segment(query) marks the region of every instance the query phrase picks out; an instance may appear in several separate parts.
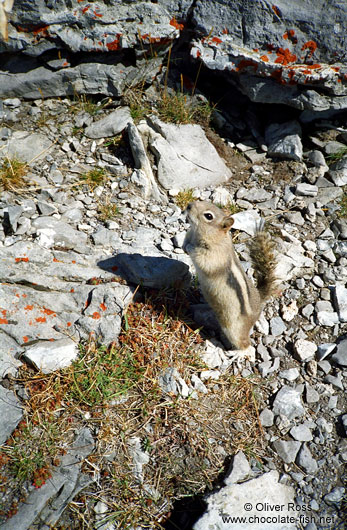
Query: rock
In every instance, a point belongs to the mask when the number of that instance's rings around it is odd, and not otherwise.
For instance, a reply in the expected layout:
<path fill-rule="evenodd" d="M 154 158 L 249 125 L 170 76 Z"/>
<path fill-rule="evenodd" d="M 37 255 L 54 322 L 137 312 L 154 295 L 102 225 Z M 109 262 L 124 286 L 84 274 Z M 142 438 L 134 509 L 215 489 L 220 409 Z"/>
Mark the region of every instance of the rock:
<path fill-rule="evenodd" d="M 89 138 L 105 138 L 115 136 L 119 134 L 127 127 L 128 123 L 132 121 L 129 107 L 120 107 L 103 118 L 99 120 L 94 122 L 89 126 L 85 129 L 84 134 Z"/>
<path fill-rule="evenodd" d="M 259 517 L 259 512 L 256 507 L 259 507 L 260 498 L 263 506 L 274 506 L 273 510 L 267 510 L 266 513 L 271 519 L 279 515 L 275 507 L 277 505 L 285 507 L 281 513 L 281 517 L 288 519 L 293 512 L 289 511 L 288 505 L 295 506 L 294 499 L 294 489 L 279 482 L 279 475 L 277 471 L 270 471 L 257 478 L 238 484 L 234 484 L 221 488 L 218 492 L 211 495 L 206 499 L 207 507 L 205 514 L 194 524 L 193 530 L 219 529 L 220 528 L 227 530 L 235 529 L 235 523 L 227 521 L 226 517 L 243 517 L 248 521 L 250 517 Z M 276 526 L 276 530 L 294 530 L 296 525 L 288 523 L 284 526 L 281 523 Z M 245 523 L 237 523 L 240 530 L 250 530 L 255 525 L 247 522 Z M 274 530 L 273 523 L 262 522 L 261 528 L 265 530 Z M 221 519 L 225 516 L 225 522 Z"/>
<path fill-rule="evenodd" d="M 298 369 L 296 368 L 289 368 L 291 369 L 280 371 L 279 373 L 279 377 L 283 378 L 289 381 L 293 381 L 297 379 L 299 377 L 300 373 Z"/>
<path fill-rule="evenodd" d="M 284 321 L 289 322 L 293 320 L 298 313 L 298 309 L 296 300 L 292 300 L 287 306 L 283 305 L 281 309 L 282 317 Z"/>
<path fill-rule="evenodd" d="M 6 211 L 5 209 L 4 224 L 8 226 L 9 232 L 12 233 L 16 232 L 19 218 L 21 217 L 23 210 L 21 206 L 8 206 L 7 209 L 7 217 L 6 215 Z"/>
<path fill-rule="evenodd" d="M 40 133 L 32 133 L 25 131 L 15 131 L 7 142 L 0 142 L 0 157 L 16 158 L 24 162 L 31 164 L 46 156 L 53 144 L 48 137 Z"/>
<path fill-rule="evenodd" d="M 129 122 L 127 129 L 130 146 L 135 163 L 135 166 L 138 171 L 134 172 L 136 176 L 135 181 L 133 173 L 132 180 L 141 190 L 143 197 L 147 198 L 152 194 L 154 198 L 163 202 L 167 202 L 163 194 L 159 189 L 154 177 L 151 165 L 146 152 L 140 132 L 132 122 Z M 147 126 L 145 130 L 149 130 Z"/>
<path fill-rule="evenodd" d="M 308 341 L 304 339 L 298 339 L 294 344 L 294 355 L 297 360 L 302 361 L 308 361 L 309 359 L 313 359 L 316 351 L 317 351 L 317 347 L 315 343 Z"/>
<path fill-rule="evenodd" d="M 324 496 L 324 501 L 328 504 L 334 506 L 339 506 L 344 497 L 346 491 L 344 487 L 335 487 L 332 491 Z"/>
<path fill-rule="evenodd" d="M 338 365 L 343 367 L 347 367 L 347 339 L 343 339 L 337 346 L 337 351 L 331 356 L 331 360 Z"/>
<path fill-rule="evenodd" d="M 144 479 L 144 473 L 143 469 L 144 465 L 148 464 L 150 460 L 149 454 L 142 449 L 142 440 L 138 437 L 133 437 L 128 440 L 127 444 L 129 448 L 130 457 L 132 458 L 132 472 L 134 476 L 139 483 L 143 483 Z"/>
<path fill-rule="evenodd" d="M 309 404 L 317 403 L 319 400 L 319 394 L 312 386 L 307 383 L 306 382 L 305 388 L 305 392 L 306 402 Z"/>
<path fill-rule="evenodd" d="M 290 463 L 294 462 L 297 454 L 301 446 L 301 443 L 297 441 L 276 440 L 273 444 L 275 450 L 285 463 Z"/>
<path fill-rule="evenodd" d="M 304 196 L 315 197 L 318 193 L 318 188 L 317 186 L 304 183 L 300 183 L 296 185 L 295 190 L 296 195 L 300 196 Z"/>
<path fill-rule="evenodd" d="M 300 450 L 296 459 L 296 461 L 297 465 L 303 469 L 307 474 L 314 474 L 318 471 L 318 466 L 316 461 L 313 457 L 309 449 L 306 444 L 303 444 Z"/>
<path fill-rule="evenodd" d="M 127 281 L 136 285 L 141 285 L 158 289 L 178 285 L 183 286 L 188 284 L 190 279 L 189 267 L 183 262 L 173 259 L 166 258 L 159 254 L 155 256 L 147 256 L 136 253 L 132 254 L 120 253 L 112 260 L 112 267 L 119 268 L 119 273 L 125 277 Z"/>
<path fill-rule="evenodd" d="M 184 189 L 191 188 L 201 188 L 226 182 L 231 176 L 231 172 L 219 156 L 216 150 L 208 140 L 202 128 L 197 125 L 177 125 L 163 122 L 153 116 L 151 123 L 153 131 L 149 139 L 150 148 L 156 156 L 158 169 L 158 181 L 167 190 L 174 188 Z"/>
<path fill-rule="evenodd" d="M 345 186 L 347 183 L 347 158 L 346 156 L 339 161 L 331 165 L 328 173 L 332 181 L 334 182 L 335 186 Z"/>
<path fill-rule="evenodd" d="M 329 374 L 324 377 L 324 382 L 332 385 L 340 390 L 344 391 L 344 387 L 343 382 L 341 376 L 334 376 Z"/>
<path fill-rule="evenodd" d="M 78 357 L 78 349 L 76 343 L 70 339 L 66 338 L 53 341 L 54 342 L 46 341 L 41 341 L 27 348 L 24 355 L 27 361 L 35 365 L 36 368 L 46 374 L 68 366 Z"/>
<path fill-rule="evenodd" d="M 272 335 L 277 336 L 282 335 L 282 334 L 287 328 L 281 317 L 273 317 L 270 321 L 270 325 L 271 333 Z"/>
<path fill-rule="evenodd" d="M 233 224 L 233 229 L 241 230 L 252 236 L 255 235 L 261 221 L 261 218 L 257 211 L 251 210 L 247 210 L 233 214 L 234 223 Z"/>
<path fill-rule="evenodd" d="M 321 167 L 325 169 L 323 170 L 328 170 L 328 166 L 326 163 L 324 156 L 321 151 L 315 150 L 311 150 L 307 155 L 310 162 L 316 167 Z"/>
<path fill-rule="evenodd" d="M 322 326 L 324 326 L 331 327 L 335 325 L 339 322 L 339 318 L 337 313 L 328 311 L 319 311 L 316 316 L 317 316 L 317 323 Z"/>
<path fill-rule="evenodd" d="M 6 389 L 0 384 L 0 445 L 4 443 L 10 436 L 20 421 L 23 415 L 23 410 L 19 401 L 14 393 L 10 390 Z"/>
<path fill-rule="evenodd" d="M 16 376 L 18 369 L 22 364 L 16 357 L 20 354 L 23 350 L 16 341 L 5 333 L 0 331 L 0 345 L 1 343 L 0 352 L 0 379 L 4 379 L 7 375 Z"/>
<path fill-rule="evenodd" d="M 270 409 L 266 408 L 260 413 L 259 417 L 261 424 L 264 427 L 271 427 L 273 424 L 274 419 L 274 415 L 272 411 Z"/>
<path fill-rule="evenodd" d="M 347 322 L 347 288 L 342 285 L 336 285 L 334 291 L 334 300 L 336 309 L 338 313 L 339 318 L 341 322 Z"/>
<path fill-rule="evenodd" d="M 82 253 L 87 251 L 87 240 L 88 238 L 86 234 L 80 231 L 75 230 L 68 224 L 52 217 L 41 216 L 33 220 L 32 227 L 36 229 L 39 244 L 46 248 L 59 247 L 66 249 L 71 249 Z"/>
<path fill-rule="evenodd" d="M 163 391 L 164 392 L 169 394 L 171 393 L 176 395 L 178 393 L 176 380 L 179 376 L 179 373 L 177 369 L 169 367 L 159 376 L 159 385 Z"/>
<path fill-rule="evenodd" d="M 296 440 L 301 442 L 305 442 L 312 441 L 313 437 L 311 432 L 309 428 L 307 426 L 303 425 L 299 425 L 294 427 L 290 430 L 290 435 Z"/>
<path fill-rule="evenodd" d="M 218 205 L 225 206 L 226 206 L 232 202 L 232 198 L 230 192 L 226 189 L 222 187 L 217 187 L 214 191 L 212 195 L 212 202 Z"/>
<path fill-rule="evenodd" d="M 205 394 L 208 393 L 208 389 L 207 388 L 201 380 L 196 374 L 193 374 L 191 378 L 191 381 L 193 386 L 195 390 L 201 392 Z"/>
<path fill-rule="evenodd" d="M 268 155 L 270 156 L 301 161 L 303 152 L 301 140 L 301 129 L 300 124 L 294 120 L 289 122 L 280 124 L 274 123 L 268 126 L 265 131 L 265 141 L 268 147 Z"/>
<path fill-rule="evenodd" d="M 223 352 L 222 348 L 214 346 L 210 341 L 206 341 L 206 345 L 205 350 L 201 357 L 204 363 L 211 369 L 217 368 L 221 366 L 225 362 L 226 358 Z"/>
<path fill-rule="evenodd" d="M 251 473 L 251 468 L 246 457 L 242 451 L 238 451 L 233 458 L 230 466 L 228 470 L 224 479 L 225 486 L 229 486 L 236 483 L 241 482 L 248 478 Z"/>
<path fill-rule="evenodd" d="M 323 360 L 332 352 L 336 349 L 336 344 L 334 343 L 327 343 L 323 344 L 320 344 L 317 349 L 317 358 L 319 361 Z"/>
<path fill-rule="evenodd" d="M 305 412 L 304 408 L 301 401 L 300 393 L 296 390 L 292 388 L 287 386 L 283 386 L 279 391 L 276 396 L 273 405 L 273 413 L 277 415 L 286 416 L 290 420 L 302 416 Z"/>

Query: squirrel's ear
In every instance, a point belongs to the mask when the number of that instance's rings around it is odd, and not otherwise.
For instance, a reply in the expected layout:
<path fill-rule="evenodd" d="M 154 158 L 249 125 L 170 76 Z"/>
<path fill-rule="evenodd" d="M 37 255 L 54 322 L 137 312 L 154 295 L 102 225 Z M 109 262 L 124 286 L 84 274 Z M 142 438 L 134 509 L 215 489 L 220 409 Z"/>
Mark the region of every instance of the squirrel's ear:
<path fill-rule="evenodd" d="M 231 215 L 223 218 L 222 223 L 222 229 L 226 231 L 228 231 L 234 223 L 234 220 L 232 216 Z"/>

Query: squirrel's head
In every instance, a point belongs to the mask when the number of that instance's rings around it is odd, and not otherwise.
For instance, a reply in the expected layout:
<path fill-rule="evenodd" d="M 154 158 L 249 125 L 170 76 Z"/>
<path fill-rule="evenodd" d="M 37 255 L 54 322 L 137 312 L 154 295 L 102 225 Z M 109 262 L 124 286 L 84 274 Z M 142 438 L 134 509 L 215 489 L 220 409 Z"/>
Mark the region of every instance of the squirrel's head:
<path fill-rule="evenodd" d="M 227 215 L 219 208 L 210 202 L 204 201 L 194 201 L 196 202 L 189 203 L 186 210 L 187 214 L 187 218 L 191 226 L 198 232 L 202 234 L 211 235 L 211 237 L 227 233 L 233 224 L 234 221 L 231 215 Z"/>

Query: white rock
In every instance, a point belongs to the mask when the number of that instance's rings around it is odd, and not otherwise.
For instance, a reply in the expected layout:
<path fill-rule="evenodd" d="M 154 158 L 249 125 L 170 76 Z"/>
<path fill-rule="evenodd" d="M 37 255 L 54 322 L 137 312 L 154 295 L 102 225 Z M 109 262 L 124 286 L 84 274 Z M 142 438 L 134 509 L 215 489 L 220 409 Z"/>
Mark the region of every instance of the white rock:
<path fill-rule="evenodd" d="M 276 396 L 273 405 L 273 410 L 274 414 L 278 415 L 285 416 L 290 420 L 302 416 L 305 412 L 304 408 L 301 401 L 301 396 L 299 392 L 293 388 L 287 386 L 283 386 L 279 391 Z"/>
<path fill-rule="evenodd" d="M 278 519 L 278 514 L 285 519 L 290 519 L 295 512 L 288 511 L 288 506 L 291 505 L 295 507 L 294 496 L 294 489 L 279 482 L 279 473 L 276 471 L 271 471 L 259 477 L 239 484 L 233 484 L 225 487 L 207 498 L 207 511 L 194 525 L 192 530 L 254 530 L 257 528 L 264 530 L 294 530 L 297 528 L 296 524 L 286 523 L 261 522 L 261 527 L 257 524 L 253 524 L 254 518 L 263 515 L 259 510 L 260 503 L 263 506 L 274 506 L 265 512 L 270 522 L 272 518 Z M 245 522 L 229 522 L 225 519 L 223 523 L 222 514 L 225 516 L 244 518 Z M 276 505 L 283 506 L 283 511 L 279 512 L 275 510 Z"/>
<path fill-rule="evenodd" d="M 199 377 L 195 374 L 193 374 L 191 378 L 192 386 L 193 384 L 194 389 L 205 394 L 209 392 L 208 391 L 206 387 Z"/>
<path fill-rule="evenodd" d="M 254 235 L 258 228 L 261 218 L 259 214 L 254 210 L 245 210 L 247 211 L 239 212 L 233 215 L 234 222 L 233 229 L 237 229 L 245 232 L 250 235 Z"/>
<path fill-rule="evenodd" d="M 341 322 L 347 322 L 347 288 L 342 285 L 336 285 L 334 292 L 334 299 L 339 318 Z"/>
<path fill-rule="evenodd" d="M 295 191 L 297 195 L 302 196 L 308 196 L 313 197 L 317 195 L 318 193 L 318 188 L 316 185 L 312 185 L 304 183 L 300 183 L 296 185 Z"/>
<path fill-rule="evenodd" d="M 67 338 L 51 341 L 41 341 L 32 346 L 28 347 L 25 352 L 24 357 L 35 365 L 37 369 L 41 370 L 43 373 L 47 374 L 59 369 L 69 366 L 78 355 L 78 349 L 76 344 L 72 339 Z"/>
<path fill-rule="evenodd" d="M 200 379 L 203 381 L 209 380 L 210 379 L 217 380 L 220 378 L 221 374 L 222 373 L 218 370 L 204 370 L 200 372 Z"/>
<path fill-rule="evenodd" d="M 308 341 L 304 339 L 298 339 L 294 344 L 294 354 L 295 358 L 301 361 L 306 361 L 310 359 L 313 359 L 316 351 L 317 351 L 317 346 L 315 343 Z"/>
<path fill-rule="evenodd" d="M 212 202 L 218 205 L 225 206 L 232 202 L 232 197 L 229 191 L 226 189 L 222 187 L 217 187 L 214 191 L 212 195 Z"/>
<path fill-rule="evenodd" d="M 238 451 L 233 458 L 232 463 L 230 467 L 224 480 L 225 485 L 228 486 L 242 481 L 249 477 L 251 472 L 251 468 L 245 455 L 242 451 Z"/>
<path fill-rule="evenodd" d="M 331 327 L 339 323 L 339 318 L 338 313 L 334 312 L 326 311 L 319 311 L 317 314 L 317 320 L 318 324 L 324 326 Z"/>
<path fill-rule="evenodd" d="M 299 377 L 300 373 L 298 369 L 296 368 L 289 368 L 291 369 L 284 370 L 279 372 L 279 377 L 283 378 L 289 381 L 293 381 L 297 379 Z"/>
<path fill-rule="evenodd" d="M 288 306 L 282 305 L 282 309 L 281 312 L 283 320 L 287 321 L 288 322 L 294 319 L 295 317 L 298 313 L 298 309 L 296 300 L 293 300 Z"/>

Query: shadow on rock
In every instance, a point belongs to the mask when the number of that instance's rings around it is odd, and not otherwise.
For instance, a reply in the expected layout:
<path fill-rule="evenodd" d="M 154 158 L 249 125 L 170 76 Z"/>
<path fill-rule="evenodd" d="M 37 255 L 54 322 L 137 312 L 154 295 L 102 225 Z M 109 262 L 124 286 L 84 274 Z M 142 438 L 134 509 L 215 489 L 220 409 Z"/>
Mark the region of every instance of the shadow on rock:
<path fill-rule="evenodd" d="M 137 253 L 132 254 L 120 253 L 120 254 L 98 262 L 98 266 L 102 269 L 111 272 L 130 283 L 144 287 L 158 289 L 163 289 L 171 287 L 180 288 L 188 288 L 191 276 L 187 265 L 180 261 L 161 256 L 147 256 Z"/>

